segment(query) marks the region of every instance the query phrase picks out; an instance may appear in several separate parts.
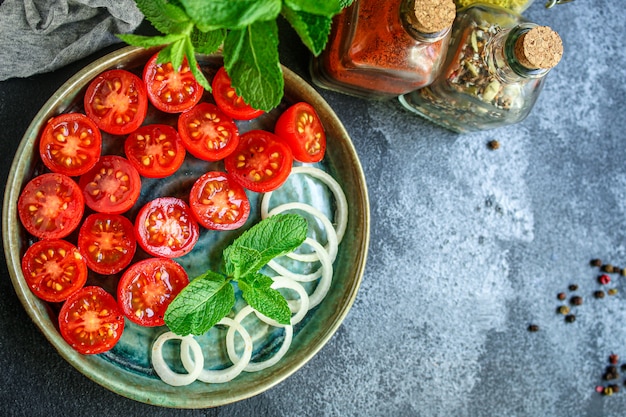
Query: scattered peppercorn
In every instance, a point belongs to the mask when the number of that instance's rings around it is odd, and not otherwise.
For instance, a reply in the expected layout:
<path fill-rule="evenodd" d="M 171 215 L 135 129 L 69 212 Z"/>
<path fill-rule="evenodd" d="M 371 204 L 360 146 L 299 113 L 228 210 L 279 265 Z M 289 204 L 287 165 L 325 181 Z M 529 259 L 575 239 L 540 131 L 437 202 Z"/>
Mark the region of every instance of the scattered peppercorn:
<path fill-rule="evenodd" d="M 626 268 L 622 268 L 620 271 L 620 275 L 625 276 L 626 276 Z"/>
<path fill-rule="evenodd" d="M 579 296 L 573 296 L 570 300 L 571 304 L 574 305 L 579 306 L 583 304 L 583 298 Z"/>
<path fill-rule="evenodd" d="M 597 393 L 603 393 L 604 389 L 605 388 L 601 385 L 597 385 L 595 389 Z M 626 385 L 626 382 L 625 383 Z"/>
<path fill-rule="evenodd" d="M 610 387 L 612 388 L 613 392 L 614 393 L 618 393 L 620 389 L 618 385 L 616 384 L 611 384 Z"/>
<path fill-rule="evenodd" d="M 612 288 L 607 291 L 608 295 L 612 296 L 617 294 L 618 292 L 617 288 Z"/>
<path fill-rule="evenodd" d="M 598 282 L 603 285 L 606 285 L 610 283 L 611 281 L 610 277 L 606 274 L 603 274 L 598 277 Z"/>
<path fill-rule="evenodd" d="M 539 331 L 539 326 L 536 324 L 530 324 L 528 327 L 528 331 L 532 332 L 536 332 Z"/>
<path fill-rule="evenodd" d="M 613 265 L 609 264 L 605 264 L 603 265 L 602 265 L 601 269 L 603 272 L 612 273 L 614 272 L 614 268 Z"/>
<path fill-rule="evenodd" d="M 568 285 L 570 286 L 568 287 L 570 291 L 574 291 L 578 290 L 578 285 L 576 284 L 570 284 L 572 285 Z"/>
<path fill-rule="evenodd" d="M 619 360 L 619 356 L 616 354 L 612 354 L 610 355 L 609 356 L 609 362 L 614 365 L 618 365 L 617 364 Z"/>
<path fill-rule="evenodd" d="M 492 141 L 489 141 L 487 145 L 488 145 L 489 149 L 494 150 L 495 150 L 499 149 L 500 145 L 499 141 L 495 140 L 490 140 Z"/>
<path fill-rule="evenodd" d="M 571 323 L 575 322 L 576 318 L 577 317 L 573 314 L 568 314 L 565 318 L 565 320 L 567 323 Z"/>
<path fill-rule="evenodd" d="M 602 265 L 602 261 L 599 259 L 593 259 L 590 261 L 590 265 L 596 267 L 601 267 Z"/>
<path fill-rule="evenodd" d="M 565 300 L 567 296 L 564 292 L 562 292 L 557 294 L 557 298 L 560 300 Z"/>
<path fill-rule="evenodd" d="M 623 363 L 620 367 L 621 371 L 626 372 L 626 362 L 624 365 Z"/>
<path fill-rule="evenodd" d="M 566 315 L 570 313 L 570 308 L 567 306 L 563 305 L 563 306 L 558 307 L 557 312 L 561 314 Z"/>
<path fill-rule="evenodd" d="M 604 291 L 598 290 L 594 292 L 594 296 L 595 298 L 600 299 L 604 298 L 605 294 Z"/>
<path fill-rule="evenodd" d="M 617 379 L 619 378 L 619 374 L 616 366 L 612 365 L 608 366 L 607 365 L 606 371 L 604 375 L 604 379 L 608 381 Z"/>
<path fill-rule="evenodd" d="M 608 386 L 603 389 L 603 394 L 607 396 L 611 396 L 613 394 L 613 390 L 611 386 Z"/>

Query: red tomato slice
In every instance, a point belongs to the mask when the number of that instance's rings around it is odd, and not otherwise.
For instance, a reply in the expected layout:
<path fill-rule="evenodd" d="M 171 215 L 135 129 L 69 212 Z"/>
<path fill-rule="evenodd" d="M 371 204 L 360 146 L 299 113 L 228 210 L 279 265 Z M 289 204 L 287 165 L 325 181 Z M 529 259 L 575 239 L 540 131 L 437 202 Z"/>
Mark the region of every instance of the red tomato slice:
<path fill-rule="evenodd" d="M 143 326 L 151 327 L 165 325 L 163 317 L 167 308 L 171 302 L 189 282 L 188 275 L 180 265 L 171 259 L 163 258 L 149 258 L 134 264 L 125 271 L 118 284 L 117 293 L 118 304 L 127 318 L 136 323 Z"/>
<path fill-rule="evenodd" d="M 169 113 L 179 113 L 193 107 L 201 98 L 205 89 L 198 84 L 190 69 L 186 58 L 184 58 L 182 65 L 175 71 L 171 62 L 161 64 L 157 63 L 158 53 L 151 57 L 144 67 L 143 75 L 143 79 L 146 85 L 147 93 L 150 102 L 159 110 Z"/>
<path fill-rule="evenodd" d="M 212 171 L 204 174 L 193 185 L 190 195 L 190 207 L 200 224 L 206 228 L 214 230 L 232 230 L 238 228 L 244 224 L 250 215 L 250 203 L 244 189 L 227 174 L 222 172 Z"/>
<path fill-rule="evenodd" d="M 326 147 L 326 137 L 324 129 L 320 119 L 318 115 L 312 106 L 305 102 L 298 102 L 290 107 L 281 114 L 276 123 L 275 128 L 275 134 L 284 139 L 290 147 L 292 151 L 294 159 L 301 162 L 310 163 L 318 162 L 322 160 L 324 156 Z"/>
<path fill-rule="evenodd" d="M 290 174 L 293 161 L 292 153 L 289 147 L 277 136 L 272 133 L 261 130 L 252 130 L 240 136 L 239 145 L 235 151 L 224 160 L 225 168 L 238 183 L 249 190 L 257 192 L 265 192 L 274 190 L 284 183 Z"/>
<path fill-rule="evenodd" d="M 23 227 L 32 235 L 42 239 L 56 239 L 66 237 L 78 227 L 84 212 L 84 198 L 79 186 L 68 176 L 56 173 L 46 173 L 32 179 L 22 191 L 18 200 L 18 213 Z"/>
<path fill-rule="evenodd" d="M 123 216 L 117 214 L 95 213 L 87 217 L 80 228 L 78 238 L 78 249 L 85 259 L 88 267 L 94 272 L 107 275 L 118 273 L 131 263 L 136 250 L 136 242 L 133 225 L 130 220 Z"/>
<path fill-rule="evenodd" d="M 256 109 L 246 104 L 242 98 L 238 96 L 231 84 L 231 80 L 224 67 L 221 67 L 215 75 L 212 81 L 212 93 L 217 106 L 227 115 L 236 120 L 251 120 L 263 114 L 263 110 Z"/>
<path fill-rule="evenodd" d="M 173 197 L 159 197 L 144 205 L 140 210 L 135 221 L 135 230 L 138 243 L 146 252 L 153 256 L 171 258 L 183 256 L 191 251 L 199 238 L 199 227 L 189 207 L 183 200 Z"/>
<path fill-rule="evenodd" d="M 43 162 L 51 171 L 71 176 L 80 176 L 92 168 L 100 157 L 102 145 L 101 132 L 95 123 L 86 116 L 80 113 L 67 113 L 55 117 L 49 120 L 42 133 L 39 146 L 40 154 Z"/>
<path fill-rule="evenodd" d="M 89 84 L 84 97 L 84 106 L 87 116 L 92 119 L 101 130 L 116 135 L 122 135 L 129 134 L 140 126 L 146 117 L 148 100 L 144 82 L 136 75 L 128 71 L 120 69 L 107 70 L 99 75 Z"/>
<path fill-rule="evenodd" d="M 186 151 L 176 129 L 168 125 L 159 124 L 143 125 L 128 136 L 125 142 L 125 153 L 128 159 L 138 171 L 141 176 L 149 178 L 162 178 L 170 175 L 177 171 L 184 161 Z"/>
<path fill-rule="evenodd" d="M 124 316 L 113 296 L 100 287 L 94 286 L 86 286 L 70 296 L 62 306 L 59 315 L 59 325 L 61 335 L 69 345 L 81 354 L 96 354 L 105 352 L 113 348 L 122 335 L 124 327 Z"/>
<path fill-rule="evenodd" d="M 76 247 L 67 241 L 58 239 L 38 241 L 28 248 L 22 260 L 22 269 L 25 280 L 31 290 L 37 297 L 50 302 L 62 302 L 85 285 L 87 277 L 87 266 L 84 259 Z"/>
<path fill-rule="evenodd" d="M 120 214 L 130 209 L 138 199 L 141 191 L 141 179 L 138 172 L 127 159 L 113 155 L 107 155 L 102 157 L 93 169 L 80 177 L 79 183 L 80 187 L 83 191 L 85 202 L 92 210 L 105 213 Z"/>
<path fill-rule="evenodd" d="M 238 143 L 238 128 L 233 120 L 214 105 L 210 103 L 200 103 L 190 110 L 181 114 L 178 120 L 178 130 L 183 143 L 185 147 L 191 154 L 200 159 L 210 161 L 217 161 L 222 159 L 233 151 L 236 147 Z"/>

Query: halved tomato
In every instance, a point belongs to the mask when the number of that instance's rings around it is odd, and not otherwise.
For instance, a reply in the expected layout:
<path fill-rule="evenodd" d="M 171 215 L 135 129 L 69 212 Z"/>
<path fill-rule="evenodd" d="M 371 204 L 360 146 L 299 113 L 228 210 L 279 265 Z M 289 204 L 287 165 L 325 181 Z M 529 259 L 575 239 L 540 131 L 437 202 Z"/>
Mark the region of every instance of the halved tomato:
<path fill-rule="evenodd" d="M 174 128 L 168 125 L 160 124 L 151 124 L 142 126 L 128 136 L 125 142 L 125 153 L 128 159 L 138 171 L 141 176 L 149 178 L 163 178 L 172 174 L 177 171 L 184 161 L 186 152 L 178 133 Z"/>
<path fill-rule="evenodd" d="M 161 64 L 157 63 L 158 52 L 148 60 L 144 68 L 143 75 L 143 79 L 146 85 L 147 93 L 150 102 L 159 110 L 169 113 L 178 113 L 187 110 L 195 105 L 201 98 L 205 89 L 198 84 L 190 69 L 186 58 L 184 58 L 182 65 L 175 71 L 173 65 L 169 62 Z"/>
<path fill-rule="evenodd" d="M 143 123 L 147 113 L 148 98 L 143 80 L 131 72 L 121 69 L 112 69 L 99 74 L 89 85 L 84 96 L 84 106 L 87 116 L 92 119 L 101 130 L 116 135 L 123 135 L 131 133 Z"/>
<path fill-rule="evenodd" d="M 58 321 L 61 335 L 69 345 L 81 354 L 96 354 L 105 352 L 114 347 L 122 335 L 124 327 L 124 316 L 113 296 L 100 287 L 96 286 L 86 286 L 73 294 L 64 302 L 59 313 Z"/>
<path fill-rule="evenodd" d="M 120 214 L 95 213 L 88 216 L 80 227 L 78 238 L 78 249 L 85 259 L 88 267 L 94 272 L 105 275 L 118 273 L 131 263 L 136 250 L 136 241 L 132 222 Z"/>
<path fill-rule="evenodd" d="M 204 102 L 198 104 L 190 110 L 181 114 L 178 120 L 178 130 L 183 143 L 185 147 L 191 154 L 200 159 L 208 161 L 217 161 L 222 159 L 233 151 L 236 147 L 238 143 L 238 128 L 234 121 L 217 107 L 213 104 Z"/>
<path fill-rule="evenodd" d="M 106 213 L 120 214 L 130 209 L 138 199 L 141 191 L 141 179 L 138 172 L 128 160 L 122 157 L 114 155 L 107 155 L 102 157 L 93 169 L 80 177 L 79 185 L 83 192 L 85 203 L 94 211 Z"/>
<path fill-rule="evenodd" d="M 22 269 L 25 280 L 31 290 L 37 297 L 50 302 L 62 302 L 85 285 L 87 278 L 87 266 L 85 260 L 75 246 L 67 241 L 59 239 L 37 241 L 28 248 L 22 260 Z"/>
<path fill-rule="evenodd" d="M 215 75 L 212 81 L 212 93 L 217 106 L 227 115 L 236 120 L 251 120 L 263 114 L 263 110 L 256 109 L 246 103 L 236 92 L 231 83 L 231 80 L 224 67 L 221 67 Z"/>
<path fill-rule="evenodd" d="M 130 266 L 123 274 L 118 284 L 117 293 L 118 304 L 127 318 L 140 325 L 150 327 L 164 325 L 163 317 L 167 308 L 171 302 L 189 282 L 188 275 L 180 265 L 171 259 L 163 258 L 150 258 L 138 262 Z"/>
<path fill-rule="evenodd" d="M 80 113 L 65 113 L 50 119 L 41 134 L 39 146 L 40 154 L 43 162 L 51 171 L 71 176 L 80 176 L 92 168 L 100 158 L 102 143 L 101 132 L 95 123 L 88 117 Z"/>
<path fill-rule="evenodd" d="M 46 173 L 32 179 L 21 192 L 18 201 L 18 213 L 23 227 L 32 235 L 42 239 L 56 239 L 66 237 L 78 227 L 84 212 L 84 198 L 79 186 L 68 176 L 57 173 Z"/>
<path fill-rule="evenodd" d="M 274 190 L 284 183 L 290 174 L 293 161 L 292 153 L 289 147 L 277 136 L 270 132 L 262 130 L 253 130 L 240 135 L 240 140 L 237 149 L 224 160 L 226 170 L 242 186 L 252 191 L 259 192 L 265 192 Z"/>
<path fill-rule="evenodd" d="M 206 228 L 216 230 L 231 230 L 242 226 L 248 218 L 250 213 L 250 203 L 244 189 L 226 173 L 215 171 L 211 171 L 202 175 L 194 184 L 191 190 L 189 201 L 191 209 L 201 225 Z"/>
<path fill-rule="evenodd" d="M 292 105 L 280 115 L 276 123 L 274 133 L 285 140 L 290 147 L 295 159 L 301 162 L 310 163 L 318 162 L 322 160 L 324 156 L 326 147 L 326 134 L 320 119 L 314 108 L 309 104 L 305 102 L 299 102 Z"/>
<path fill-rule="evenodd" d="M 174 197 L 159 197 L 149 202 L 140 209 L 135 221 L 135 229 L 137 241 L 146 252 L 153 256 L 171 258 L 183 256 L 191 251 L 199 238 L 199 227 L 188 205 L 181 199 Z"/>

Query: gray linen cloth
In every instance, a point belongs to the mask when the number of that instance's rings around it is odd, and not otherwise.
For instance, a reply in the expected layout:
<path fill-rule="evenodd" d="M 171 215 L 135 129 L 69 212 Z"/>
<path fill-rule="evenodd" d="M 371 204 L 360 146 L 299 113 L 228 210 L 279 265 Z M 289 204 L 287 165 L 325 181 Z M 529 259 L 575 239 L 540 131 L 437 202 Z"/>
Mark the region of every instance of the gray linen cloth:
<path fill-rule="evenodd" d="M 141 23 L 143 16 L 136 6 L 133 0 L 0 0 L 0 81 L 16 77 L 26 77 L 34 74 L 52 71 L 65 65 L 89 55 L 100 49 L 120 41 L 115 34 L 132 32 Z"/>

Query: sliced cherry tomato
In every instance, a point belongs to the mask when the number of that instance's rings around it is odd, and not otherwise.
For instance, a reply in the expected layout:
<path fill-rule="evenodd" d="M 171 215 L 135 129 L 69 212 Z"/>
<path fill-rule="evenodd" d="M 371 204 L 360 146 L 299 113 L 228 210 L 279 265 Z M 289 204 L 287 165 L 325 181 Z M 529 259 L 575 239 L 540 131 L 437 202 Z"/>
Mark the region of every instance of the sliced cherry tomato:
<path fill-rule="evenodd" d="M 136 75 L 128 71 L 120 69 L 107 70 L 99 75 L 89 84 L 84 97 L 84 106 L 86 114 L 92 119 L 101 130 L 116 135 L 122 135 L 129 134 L 140 126 L 146 117 L 148 100 L 144 82 Z"/>
<path fill-rule="evenodd" d="M 170 175 L 177 171 L 184 161 L 186 152 L 178 133 L 174 128 L 168 125 L 158 124 L 151 124 L 140 127 L 127 137 L 125 144 L 125 152 L 128 159 L 138 171 L 141 176 L 149 178 L 162 178 Z"/>
<path fill-rule="evenodd" d="M 114 297 L 99 286 L 86 286 L 73 294 L 64 302 L 59 313 L 59 321 L 60 333 L 67 343 L 78 352 L 82 354 L 96 354 L 105 352 L 114 347 L 122 335 L 124 327 L 124 316 Z"/>
<path fill-rule="evenodd" d="M 298 102 L 290 107 L 281 114 L 276 123 L 275 128 L 275 134 L 284 139 L 290 147 L 292 151 L 294 159 L 301 162 L 310 163 L 318 162 L 322 160 L 324 156 L 326 147 L 326 137 L 324 129 L 319 116 L 311 105 L 305 102 Z"/>
<path fill-rule="evenodd" d="M 284 183 L 290 174 L 293 161 L 292 153 L 289 147 L 277 136 L 272 133 L 261 130 L 252 130 L 241 135 L 239 145 L 235 151 L 224 160 L 225 168 L 232 177 L 245 188 L 257 192 L 265 192 L 274 190 Z"/>
<path fill-rule="evenodd" d="M 236 92 L 231 83 L 231 80 L 224 67 L 221 67 L 215 75 L 212 81 L 212 91 L 214 99 L 218 107 L 227 115 L 236 120 L 251 120 L 263 114 L 263 110 L 256 109 L 246 103 Z"/>
<path fill-rule="evenodd" d="M 205 89 L 198 84 L 194 76 L 191 71 L 186 58 L 184 58 L 182 65 L 175 71 L 172 64 L 169 62 L 161 64 L 157 62 L 158 52 L 149 59 L 144 68 L 143 75 L 143 79 L 146 85 L 147 93 L 150 102 L 159 110 L 169 113 L 179 113 L 193 107 L 201 98 Z"/>
<path fill-rule="evenodd" d="M 23 226 L 31 234 L 42 239 L 56 239 L 66 237 L 78 227 L 84 212 L 84 198 L 79 186 L 68 176 L 56 173 L 46 173 L 32 179 L 22 191 L 18 200 L 18 213 Z"/>
<path fill-rule="evenodd" d="M 183 256 L 191 251 L 199 238 L 199 227 L 189 207 L 183 200 L 173 197 L 159 197 L 144 205 L 140 210 L 135 221 L 135 230 L 138 243 L 146 252 L 153 256 L 171 258 Z"/>
<path fill-rule="evenodd" d="M 102 146 L 101 132 L 95 123 L 88 117 L 80 113 L 65 113 L 50 119 L 44 129 L 40 138 L 39 150 L 43 162 L 51 171 L 71 176 L 80 176 L 92 168 L 100 157 Z"/>
<path fill-rule="evenodd" d="M 136 251 L 136 241 L 132 222 L 124 216 L 118 214 L 96 213 L 88 216 L 80 227 L 78 238 L 78 249 L 85 259 L 88 267 L 94 272 L 107 275 L 119 272 L 129 265 Z"/>
<path fill-rule="evenodd" d="M 190 110 L 181 114 L 178 120 L 178 130 L 183 143 L 185 147 L 191 154 L 200 159 L 210 161 L 217 161 L 222 159 L 231 153 L 237 146 L 239 137 L 238 128 L 234 121 L 217 107 L 213 104 L 204 102 L 200 103 Z"/>
<path fill-rule="evenodd" d="M 127 318 L 136 323 L 143 326 L 151 327 L 165 325 L 163 317 L 167 308 L 171 302 L 189 282 L 188 275 L 180 265 L 171 259 L 163 258 L 150 258 L 138 262 L 130 266 L 123 274 L 118 284 L 117 293 L 118 304 Z"/>
<path fill-rule="evenodd" d="M 215 171 L 204 173 L 194 184 L 190 194 L 190 207 L 200 224 L 206 228 L 214 230 L 232 230 L 238 228 L 244 224 L 250 215 L 250 203 L 244 189 L 226 173 Z"/>
<path fill-rule="evenodd" d="M 97 212 L 119 214 L 124 212 L 131 208 L 139 198 L 141 187 L 141 179 L 139 173 L 127 159 L 113 155 L 107 155 L 102 157 L 93 169 L 80 177 L 79 184 L 83 192 L 85 203 L 93 210 Z"/>
<path fill-rule="evenodd" d="M 41 240 L 36 242 L 28 248 L 22 260 L 22 269 L 25 280 L 31 290 L 37 297 L 50 302 L 62 302 L 85 285 L 87 277 L 87 266 L 85 260 L 75 246 L 64 240 L 52 239 L 50 240 Z"/>

